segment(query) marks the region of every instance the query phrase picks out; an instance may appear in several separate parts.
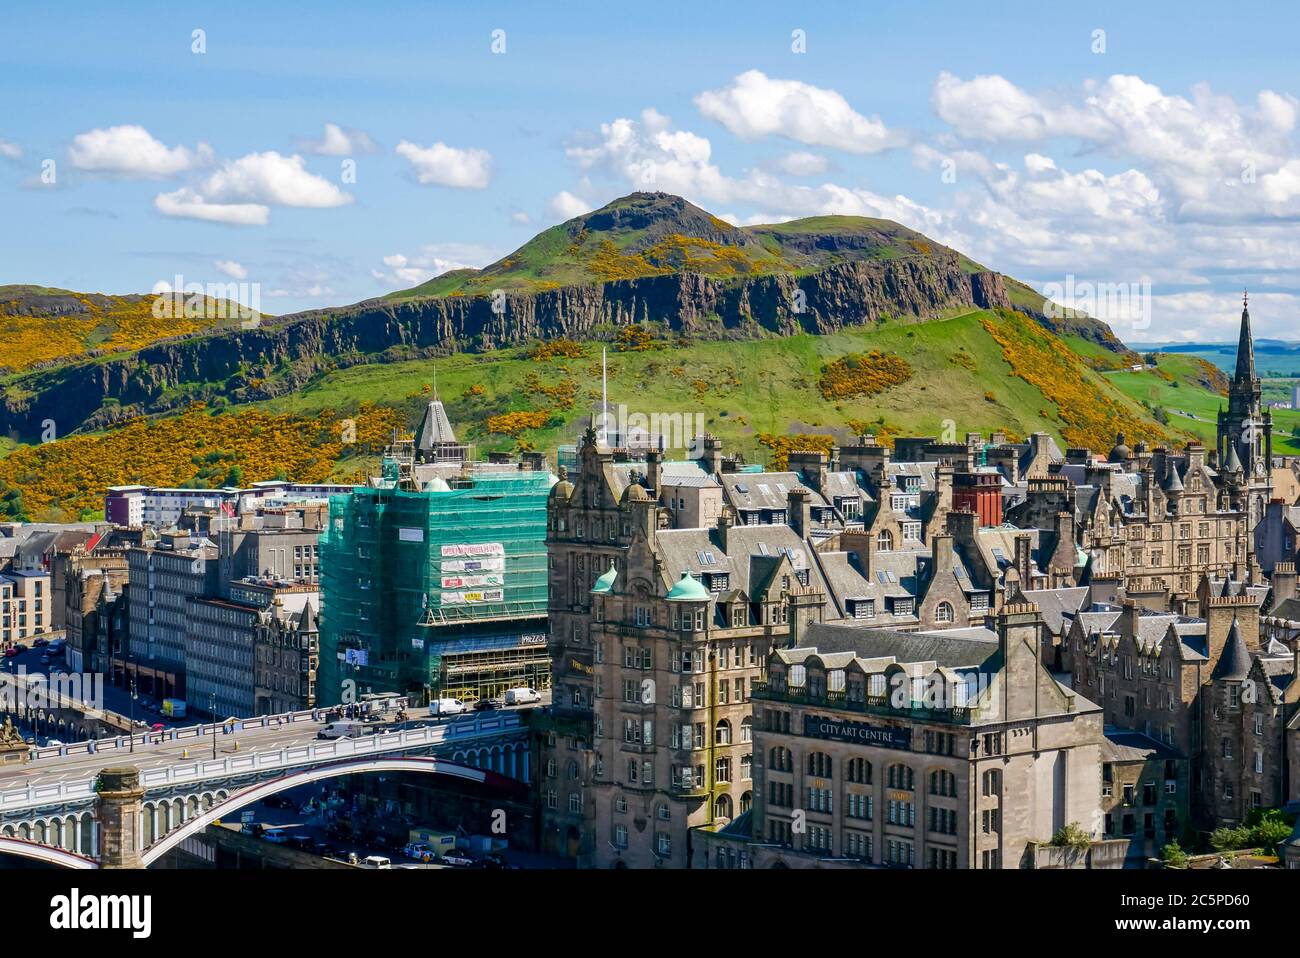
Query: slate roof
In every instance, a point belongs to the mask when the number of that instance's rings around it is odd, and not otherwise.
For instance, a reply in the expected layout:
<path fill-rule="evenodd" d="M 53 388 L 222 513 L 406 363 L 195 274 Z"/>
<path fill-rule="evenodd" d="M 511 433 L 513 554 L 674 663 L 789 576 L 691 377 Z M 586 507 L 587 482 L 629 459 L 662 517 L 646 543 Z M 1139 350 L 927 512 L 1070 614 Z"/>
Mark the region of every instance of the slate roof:
<path fill-rule="evenodd" d="M 1238 621 L 1234 618 L 1223 649 L 1211 675 L 1212 680 L 1243 681 L 1249 677 L 1251 666 L 1251 656 L 1241 635 Z"/>
<path fill-rule="evenodd" d="M 934 662 L 938 667 L 955 668 L 985 667 L 998 654 L 999 646 L 996 639 L 974 638 L 969 635 L 970 630 L 948 630 L 924 633 L 906 632 L 890 629 L 876 629 L 844 624 L 812 623 L 807 630 L 807 643 L 824 652 L 853 651 L 861 658 L 878 658 L 892 656 L 899 662 Z"/>
<path fill-rule="evenodd" d="M 1101 752 L 1101 762 L 1106 763 L 1126 763 L 1176 759 L 1181 757 L 1178 752 L 1161 742 L 1141 732 L 1108 725 L 1104 729 L 1104 735 Z"/>
<path fill-rule="evenodd" d="M 1025 590 L 1023 593 L 1026 599 L 1038 606 L 1048 630 L 1054 635 L 1060 636 L 1068 629 L 1070 618 L 1077 613 L 1087 601 L 1090 590 L 1086 587 L 1037 590 Z"/>

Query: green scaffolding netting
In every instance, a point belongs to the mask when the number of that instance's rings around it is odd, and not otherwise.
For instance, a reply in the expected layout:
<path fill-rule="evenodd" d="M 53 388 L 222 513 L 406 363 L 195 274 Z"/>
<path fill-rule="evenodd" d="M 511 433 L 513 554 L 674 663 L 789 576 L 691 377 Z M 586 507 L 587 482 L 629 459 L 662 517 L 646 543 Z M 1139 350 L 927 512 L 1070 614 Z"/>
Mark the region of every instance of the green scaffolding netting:
<path fill-rule="evenodd" d="M 361 690 L 409 692 L 433 686 L 437 675 L 439 638 L 460 626 L 545 615 L 547 604 L 546 503 L 553 477 L 543 471 L 474 475 L 468 487 L 417 492 L 391 488 L 358 487 L 350 494 L 331 497 L 329 526 L 320 539 L 321 593 L 321 650 L 317 701 L 330 705 L 346 699 L 344 682 L 351 680 Z"/>

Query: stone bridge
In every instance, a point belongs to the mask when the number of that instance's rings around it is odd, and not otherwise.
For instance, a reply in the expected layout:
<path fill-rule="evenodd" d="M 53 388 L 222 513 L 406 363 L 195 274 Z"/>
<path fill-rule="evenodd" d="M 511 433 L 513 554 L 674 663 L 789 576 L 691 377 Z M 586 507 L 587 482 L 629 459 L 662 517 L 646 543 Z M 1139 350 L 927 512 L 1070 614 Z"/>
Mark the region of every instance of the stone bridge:
<path fill-rule="evenodd" d="M 382 771 L 417 772 L 485 785 L 507 796 L 523 794 L 531 777 L 527 728 L 516 711 L 434 722 L 359 737 L 318 741 L 315 713 L 300 713 L 88 742 L 34 751 L 30 763 L 0 769 L 0 852 L 74 868 L 148 867 L 185 839 L 215 821 L 278 792 L 334 777 Z"/>

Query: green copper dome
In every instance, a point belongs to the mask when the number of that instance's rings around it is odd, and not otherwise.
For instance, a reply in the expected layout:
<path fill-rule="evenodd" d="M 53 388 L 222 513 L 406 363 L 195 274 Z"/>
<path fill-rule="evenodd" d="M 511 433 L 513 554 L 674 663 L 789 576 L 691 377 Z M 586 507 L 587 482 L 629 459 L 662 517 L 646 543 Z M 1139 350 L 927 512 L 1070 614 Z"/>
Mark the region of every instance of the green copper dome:
<path fill-rule="evenodd" d="M 605 594 L 611 592 L 614 583 L 617 575 L 614 564 L 611 562 L 610 568 L 596 580 L 591 591 L 592 594 Z"/>
<path fill-rule="evenodd" d="M 678 582 L 673 585 L 666 597 L 668 601 L 707 601 L 710 597 L 709 591 L 696 579 L 688 572 L 684 572 Z"/>

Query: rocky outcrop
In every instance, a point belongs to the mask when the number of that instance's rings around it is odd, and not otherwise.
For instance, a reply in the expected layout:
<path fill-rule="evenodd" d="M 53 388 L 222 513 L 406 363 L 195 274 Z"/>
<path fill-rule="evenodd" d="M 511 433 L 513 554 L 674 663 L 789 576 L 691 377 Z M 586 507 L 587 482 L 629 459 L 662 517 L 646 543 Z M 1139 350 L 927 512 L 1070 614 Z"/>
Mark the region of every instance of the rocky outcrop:
<path fill-rule="evenodd" d="M 803 275 L 783 274 L 728 281 L 684 273 L 551 290 L 534 294 L 367 301 L 350 307 L 302 313 L 263 322 L 260 326 L 157 343 L 129 355 L 35 371 L 8 381 L 0 413 L 0 429 L 27 437 L 40 433 L 46 420 L 53 420 L 59 436 L 79 428 L 99 428 L 124 418 L 175 409 L 195 400 L 255 401 L 297 389 L 319 371 L 364 363 L 436 356 L 459 350 L 488 350 L 536 339 L 603 337 L 619 326 L 650 321 L 692 338 L 733 338 L 830 332 L 904 314 L 932 319 L 958 307 L 1011 308 L 1001 274 L 964 271 L 956 257 L 920 256 L 888 260 L 845 262 Z"/>

